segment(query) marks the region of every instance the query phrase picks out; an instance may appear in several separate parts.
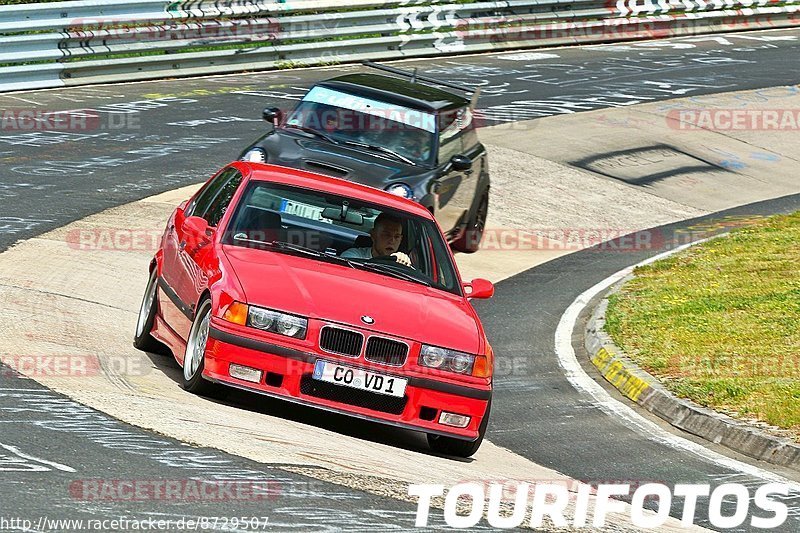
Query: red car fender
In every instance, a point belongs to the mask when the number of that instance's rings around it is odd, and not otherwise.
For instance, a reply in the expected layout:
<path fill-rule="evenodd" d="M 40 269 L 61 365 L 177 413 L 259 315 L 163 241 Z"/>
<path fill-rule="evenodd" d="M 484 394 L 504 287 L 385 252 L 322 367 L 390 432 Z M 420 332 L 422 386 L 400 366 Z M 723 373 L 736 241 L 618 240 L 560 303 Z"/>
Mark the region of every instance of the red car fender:
<path fill-rule="evenodd" d="M 212 301 L 212 316 L 221 319 L 225 312 L 232 303 L 236 301 L 246 303 L 246 297 L 240 282 L 229 266 L 225 265 L 225 256 L 218 258 L 219 266 L 215 279 L 209 281 L 209 290 Z"/>

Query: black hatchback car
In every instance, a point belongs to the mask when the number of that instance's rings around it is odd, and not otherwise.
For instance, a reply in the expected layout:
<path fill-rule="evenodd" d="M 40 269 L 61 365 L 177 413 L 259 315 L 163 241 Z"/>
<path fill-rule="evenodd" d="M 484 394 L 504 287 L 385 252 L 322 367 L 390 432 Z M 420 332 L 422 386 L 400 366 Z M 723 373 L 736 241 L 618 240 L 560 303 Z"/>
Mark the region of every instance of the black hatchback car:
<path fill-rule="evenodd" d="M 285 114 L 278 108 L 265 108 L 263 118 L 273 124 L 273 128 L 241 153 L 241 159 L 303 169 L 349 180 L 385 190 L 417 201 L 431 211 L 454 249 L 463 252 L 476 252 L 482 236 L 488 211 L 490 183 L 486 148 L 478 140 L 473 111 L 478 94 L 470 89 L 390 67 L 369 63 L 368 65 L 403 77 L 364 73 L 344 75 L 313 85 L 293 110 Z M 470 99 L 433 85 L 450 88 L 474 94 Z"/>

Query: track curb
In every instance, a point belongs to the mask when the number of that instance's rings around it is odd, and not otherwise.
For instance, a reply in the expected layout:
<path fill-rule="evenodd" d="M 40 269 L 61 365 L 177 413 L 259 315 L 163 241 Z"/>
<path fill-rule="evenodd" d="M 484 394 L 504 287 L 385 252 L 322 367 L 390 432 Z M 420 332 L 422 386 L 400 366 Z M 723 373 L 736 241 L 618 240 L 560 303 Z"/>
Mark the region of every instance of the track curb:
<path fill-rule="evenodd" d="M 800 471 L 800 446 L 790 439 L 778 437 L 753 426 L 673 395 L 654 377 L 640 368 L 616 345 L 605 331 L 605 316 L 608 304 L 608 297 L 634 277 L 629 275 L 609 289 L 594 309 L 586 325 L 584 342 L 591 361 L 605 379 L 627 398 L 679 429 L 753 458 Z"/>

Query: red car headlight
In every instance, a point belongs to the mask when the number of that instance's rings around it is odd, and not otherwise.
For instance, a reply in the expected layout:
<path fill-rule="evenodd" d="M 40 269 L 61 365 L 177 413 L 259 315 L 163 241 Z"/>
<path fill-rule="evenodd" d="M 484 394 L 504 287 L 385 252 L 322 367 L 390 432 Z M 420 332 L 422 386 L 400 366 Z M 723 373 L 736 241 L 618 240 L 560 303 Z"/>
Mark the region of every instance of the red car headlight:
<path fill-rule="evenodd" d="M 449 349 L 426 345 L 422 345 L 418 364 L 423 366 L 465 375 L 472 375 L 477 359 L 482 357 Z"/>
<path fill-rule="evenodd" d="M 229 322 L 294 338 L 305 339 L 308 327 L 308 322 L 305 318 L 277 311 L 244 304 L 234 301 L 223 314 L 223 319 Z"/>

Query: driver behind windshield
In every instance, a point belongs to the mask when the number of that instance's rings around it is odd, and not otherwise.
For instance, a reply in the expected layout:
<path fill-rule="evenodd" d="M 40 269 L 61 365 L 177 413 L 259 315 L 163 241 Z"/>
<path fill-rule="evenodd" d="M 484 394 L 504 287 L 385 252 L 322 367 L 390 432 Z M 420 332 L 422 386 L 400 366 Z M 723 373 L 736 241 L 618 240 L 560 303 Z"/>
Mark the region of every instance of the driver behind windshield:
<path fill-rule="evenodd" d="M 411 267 L 412 266 L 410 258 L 404 253 L 398 251 L 403 235 L 403 226 L 400 219 L 385 213 L 381 213 L 376 219 L 370 234 L 373 243 L 372 247 L 358 248 L 351 248 L 342 253 L 341 257 L 345 258 L 360 259 L 370 259 L 385 256 L 389 256 L 394 257 L 396 262 L 403 265 Z"/>
<path fill-rule="evenodd" d="M 397 140 L 398 144 L 397 148 L 400 153 L 415 160 L 427 160 L 430 156 L 430 147 L 424 137 L 413 131 L 400 131 L 397 135 Z"/>

